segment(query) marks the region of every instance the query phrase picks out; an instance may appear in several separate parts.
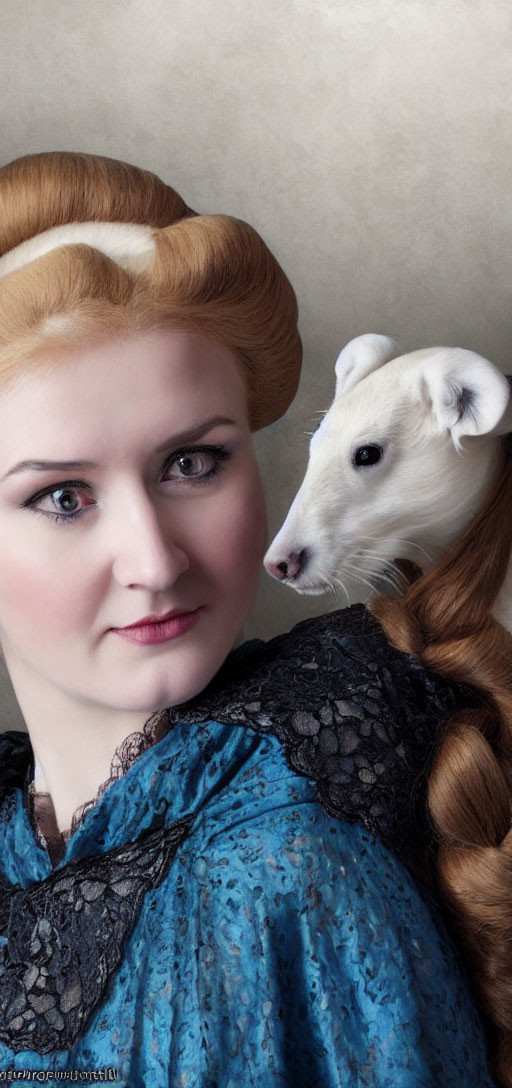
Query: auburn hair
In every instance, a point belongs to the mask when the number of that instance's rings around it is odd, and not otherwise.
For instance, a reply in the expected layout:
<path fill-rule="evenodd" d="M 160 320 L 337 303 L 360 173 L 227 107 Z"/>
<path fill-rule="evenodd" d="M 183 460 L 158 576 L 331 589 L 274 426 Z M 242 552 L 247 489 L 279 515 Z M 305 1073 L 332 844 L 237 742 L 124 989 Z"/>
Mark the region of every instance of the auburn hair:
<path fill-rule="evenodd" d="M 256 230 L 244 222 L 224 215 L 199 215 L 192 211 L 175 191 L 151 173 L 128 164 L 99 156 L 66 152 L 53 152 L 24 157 L 0 169 L 0 258 L 25 241 L 54 227 L 85 222 L 142 224 L 154 228 L 154 254 L 150 266 L 137 272 L 126 268 L 89 244 L 63 244 L 0 277 L 0 386 L 14 380 L 44 355 L 91 341 L 136 334 L 167 326 L 202 333 L 230 348 L 242 372 L 247 389 L 249 422 L 253 431 L 269 424 L 285 412 L 297 390 L 301 361 L 301 343 L 297 327 L 297 304 L 295 294 L 281 267 Z"/>
<path fill-rule="evenodd" d="M 507 573 L 512 545 L 512 436 L 505 437 L 505 457 L 490 495 L 466 531 L 453 545 L 436 568 L 413 583 L 402 598 L 380 597 L 370 607 L 391 642 L 401 650 L 416 655 L 425 666 L 454 680 L 471 685 L 479 694 L 480 708 L 457 713 L 448 724 L 436 750 L 428 786 L 428 803 L 438 838 L 438 882 L 461 943 L 477 998 L 488 1023 L 493 1074 L 502 1088 L 512 1088 L 512 637 L 490 612 Z"/>

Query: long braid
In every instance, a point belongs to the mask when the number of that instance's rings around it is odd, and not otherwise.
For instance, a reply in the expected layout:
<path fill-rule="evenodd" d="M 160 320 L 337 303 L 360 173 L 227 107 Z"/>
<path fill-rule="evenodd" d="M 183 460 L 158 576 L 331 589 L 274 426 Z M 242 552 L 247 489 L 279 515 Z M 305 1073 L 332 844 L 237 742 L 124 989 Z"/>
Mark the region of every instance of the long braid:
<path fill-rule="evenodd" d="M 462 537 L 452 547 L 436 570 L 418 579 L 400 600 L 381 596 L 371 607 L 393 645 L 418 656 L 425 666 L 455 680 L 469 684 L 481 694 L 482 709 L 460 712 L 451 720 L 436 753 L 429 781 L 428 802 L 439 840 L 438 869 L 440 887 L 454 919 L 479 1003 L 489 1020 L 493 1074 L 504 1088 L 512 1088 L 512 636 L 492 617 L 491 610 L 507 572 L 512 546 L 512 444 L 509 436 L 504 440 L 505 460 L 490 498 Z"/>

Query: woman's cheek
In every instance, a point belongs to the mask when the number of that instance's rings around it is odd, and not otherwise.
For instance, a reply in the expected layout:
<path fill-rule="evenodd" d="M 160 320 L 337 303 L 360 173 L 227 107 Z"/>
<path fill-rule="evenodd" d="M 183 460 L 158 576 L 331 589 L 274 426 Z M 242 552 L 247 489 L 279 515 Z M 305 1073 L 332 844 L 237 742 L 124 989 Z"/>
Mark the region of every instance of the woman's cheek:
<path fill-rule="evenodd" d="M 254 469 L 249 475 L 239 475 L 212 512 L 214 515 L 202 535 L 203 554 L 208 566 L 215 569 L 228 583 L 236 580 L 239 584 L 248 578 L 253 579 L 259 577 L 261 563 L 266 549 L 267 531 L 267 520 L 265 500 L 258 471 Z"/>
<path fill-rule="evenodd" d="M 262 561 L 266 546 L 267 534 L 267 515 L 265 499 L 259 473 L 256 468 L 235 496 L 234 508 L 232 513 L 233 541 L 233 547 L 253 562 L 258 564 Z"/>
<path fill-rule="evenodd" d="M 64 628 L 71 628 L 76 620 L 77 612 L 84 604 L 83 569 L 73 561 L 67 566 L 61 562 L 56 570 L 55 563 L 45 562 L 43 555 L 35 559 L 32 547 L 29 555 L 24 556 L 23 551 L 6 551 L 0 547 L 0 629 L 11 621 L 15 624 L 28 622 L 34 625 L 34 635 L 37 629 L 35 625 L 42 621 L 48 626 L 57 622 Z"/>

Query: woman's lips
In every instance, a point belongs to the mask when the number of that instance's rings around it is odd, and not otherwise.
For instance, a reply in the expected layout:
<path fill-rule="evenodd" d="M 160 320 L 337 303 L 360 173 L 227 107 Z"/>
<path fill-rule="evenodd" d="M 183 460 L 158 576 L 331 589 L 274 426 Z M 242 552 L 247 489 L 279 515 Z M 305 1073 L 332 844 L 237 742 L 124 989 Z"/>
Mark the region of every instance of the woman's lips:
<path fill-rule="evenodd" d="M 162 621 L 122 628 L 112 628 L 112 631 L 132 643 L 145 644 L 161 643 L 180 636 L 190 629 L 198 619 L 203 610 L 203 605 L 193 611 L 179 614 Z"/>

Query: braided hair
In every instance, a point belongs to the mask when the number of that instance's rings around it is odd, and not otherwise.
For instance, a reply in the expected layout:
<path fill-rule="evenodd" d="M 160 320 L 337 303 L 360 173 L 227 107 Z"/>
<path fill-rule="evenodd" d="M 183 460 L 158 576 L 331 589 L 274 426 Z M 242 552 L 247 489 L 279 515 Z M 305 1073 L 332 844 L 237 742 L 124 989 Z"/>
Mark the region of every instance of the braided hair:
<path fill-rule="evenodd" d="M 488 1024 L 493 1075 L 502 1088 L 512 1088 L 512 635 L 496 620 L 491 611 L 507 575 L 512 545 L 512 435 L 503 439 L 505 456 L 491 495 L 461 538 L 455 542 L 437 568 L 412 584 L 400 600 L 382 596 L 370 606 L 390 641 L 400 650 L 415 654 L 427 667 L 457 681 L 469 684 L 480 694 L 480 709 L 458 713 L 450 720 L 436 751 L 428 783 L 428 803 L 438 838 L 437 864 L 439 885 L 464 952 L 474 989 Z"/>

